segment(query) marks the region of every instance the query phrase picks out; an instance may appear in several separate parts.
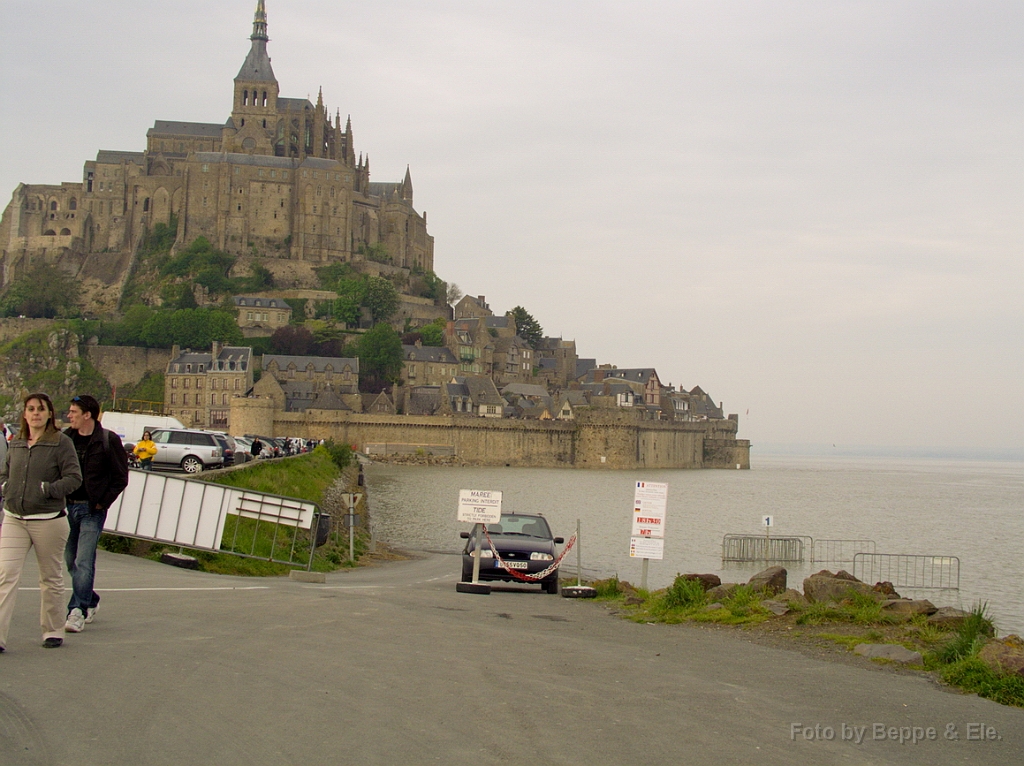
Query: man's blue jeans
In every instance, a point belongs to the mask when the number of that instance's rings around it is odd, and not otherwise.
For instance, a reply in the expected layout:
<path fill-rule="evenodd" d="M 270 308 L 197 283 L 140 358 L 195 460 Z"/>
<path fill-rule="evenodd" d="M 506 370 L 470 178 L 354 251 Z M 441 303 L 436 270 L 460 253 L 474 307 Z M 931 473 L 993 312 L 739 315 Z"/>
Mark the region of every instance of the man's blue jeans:
<path fill-rule="evenodd" d="M 68 504 L 67 508 L 70 531 L 65 550 L 65 563 L 72 577 L 73 592 L 68 607 L 68 612 L 76 608 L 81 609 L 84 615 L 87 609 L 97 607 L 101 597 L 93 590 L 95 574 L 95 565 L 97 545 L 105 521 L 106 511 L 90 512 L 90 504 L 86 502 L 73 502 Z"/>

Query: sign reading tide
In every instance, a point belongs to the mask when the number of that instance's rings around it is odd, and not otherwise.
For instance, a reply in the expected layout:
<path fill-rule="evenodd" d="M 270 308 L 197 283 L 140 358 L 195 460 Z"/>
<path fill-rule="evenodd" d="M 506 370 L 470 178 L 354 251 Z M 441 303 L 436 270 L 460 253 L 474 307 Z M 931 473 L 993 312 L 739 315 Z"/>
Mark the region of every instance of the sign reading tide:
<path fill-rule="evenodd" d="M 667 500 L 668 484 L 655 482 L 637 481 L 635 491 L 632 519 L 632 534 L 629 554 L 633 558 L 654 559 L 661 560 L 663 556 L 664 535 L 667 510 Z"/>
<path fill-rule="evenodd" d="M 462 489 L 459 494 L 459 499 L 457 520 L 463 522 L 489 524 L 495 524 L 500 522 L 501 515 L 502 491 L 472 490 Z"/>

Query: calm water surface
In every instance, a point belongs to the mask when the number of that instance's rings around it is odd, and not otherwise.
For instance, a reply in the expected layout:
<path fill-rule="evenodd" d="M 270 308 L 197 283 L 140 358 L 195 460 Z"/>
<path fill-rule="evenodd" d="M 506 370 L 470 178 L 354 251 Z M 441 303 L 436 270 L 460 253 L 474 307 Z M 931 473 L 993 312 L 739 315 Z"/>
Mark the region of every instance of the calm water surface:
<path fill-rule="evenodd" d="M 722 537 L 728 533 L 763 535 L 762 514 L 774 516 L 773 536 L 804 535 L 819 539 L 874 539 L 877 552 L 960 557 L 960 593 L 905 591 L 903 595 L 928 597 L 937 603 L 966 607 L 986 600 L 1001 633 L 1024 633 L 1024 463 L 848 458 L 761 457 L 753 470 L 593 471 L 555 469 L 406 467 L 372 464 L 366 470 L 374 529 L 377 538 L 405 548 L 454 553 L 462 549 L 458 533 L 471 527 L 455 521 L 459 489 L 502 490 L 504 510 L 545 514 L 555 533 L 569 539 L 581 519 L 583 577 L 617 576 L 639 584 L 642 563 L 628 554 L 634 484 L 638 479 L 669 484 L 664 560 L 650 562 L 648 586 L 665 587 L 678 572 L 714 572 L 725 581 L 743 581 L 764 565 L 726 564 L 721 561 Z M 800 587 L 803 577 L 824 567 L 807 562 L 788 566 L 791 586 Z M 575 551 L 563 563 L 564 578 L 575 573 Z"/>

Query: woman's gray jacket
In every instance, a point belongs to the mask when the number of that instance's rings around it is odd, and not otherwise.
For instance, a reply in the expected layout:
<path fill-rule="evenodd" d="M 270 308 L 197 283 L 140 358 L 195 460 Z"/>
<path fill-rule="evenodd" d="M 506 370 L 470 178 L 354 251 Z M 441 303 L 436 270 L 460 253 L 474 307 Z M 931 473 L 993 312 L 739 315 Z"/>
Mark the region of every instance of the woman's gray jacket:
<path fill-rule="evenodd" d="M 82 475 L 78 457 L 72 439 L 58 431 L 46 431 L 30 449 L 24 438 L 15 438 L 10 442 L 6 460 L 0 467 L 0 481 L 5 508 L 16 515 L 29 517 L 34 515 L 51 514 L 64 510 L 66 505 L 65 497 L 82 484 Z"/>

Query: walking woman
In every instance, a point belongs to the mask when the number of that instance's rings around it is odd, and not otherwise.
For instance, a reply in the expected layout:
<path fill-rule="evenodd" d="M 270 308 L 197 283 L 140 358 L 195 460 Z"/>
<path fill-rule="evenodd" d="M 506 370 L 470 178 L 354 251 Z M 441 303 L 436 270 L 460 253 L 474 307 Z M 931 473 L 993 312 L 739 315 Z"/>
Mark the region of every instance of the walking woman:
<path fill-rule="evenodd" d="M 5 650 L 20 577 L 30 549 L 34 546 L 38 565 L 41 595 L 40 616 L 44 648 L 54 648 L 62 646 L 66 616 L 62 567 L 65 544 L 69 534 L 69 524 L 66 517 L 65 498 L 82 483 L 81 469 L 72 439 L 57 430 L 52 402 L 46 394 L 34 393 L 25 397 L 20 432 L 10 443 L 6 460 L 0 467 L 0 475 L 5 513 L 0 545 L 0 653 Z"/>

